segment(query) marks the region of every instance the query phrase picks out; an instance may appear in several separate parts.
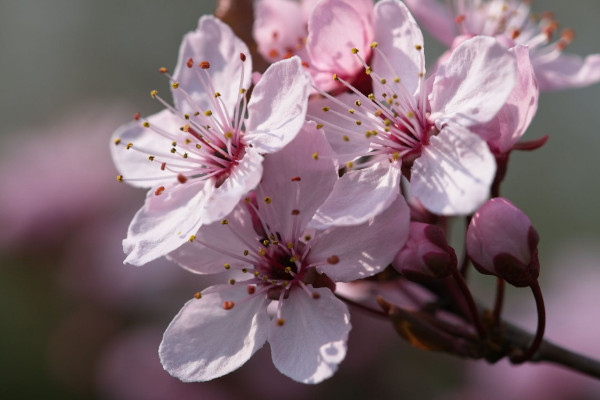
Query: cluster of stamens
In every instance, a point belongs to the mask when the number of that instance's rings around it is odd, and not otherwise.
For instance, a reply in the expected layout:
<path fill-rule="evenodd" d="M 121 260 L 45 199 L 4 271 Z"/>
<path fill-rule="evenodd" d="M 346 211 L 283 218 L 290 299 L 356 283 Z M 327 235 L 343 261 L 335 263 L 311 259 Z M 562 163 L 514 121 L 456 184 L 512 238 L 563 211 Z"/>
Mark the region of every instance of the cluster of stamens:
<path fill-rule="evenodd" d="M 204 181 L 212 178 L 218 188 L 229 175 L 230 171 L 244 156 L 246 146 L 243 135 L 243 122 L 247 104 L 246 91 L 242 85 L 244 78 L 243 67 L 240 79 L 240 89 L 235 109 L 231 112 L 222 100 L 220 92 L 216 91 L 209 73 L 210 65 L 209 61 L 203 61 L 196 65 L 191 57 L 187 62 L 187 67 L 194 70 L 199 81 L 211 101 L 211 109 L 201 109 L 188 92 L 168 72 L 166 68 L 160 68 L 159 72 L 167 76 L 173 89 L 181 92 L 192 112 L 183 112 L 168 104 L 155 90 L 151 91 L 151 97 L 158 100 L 179 122 L 179 126 L 160 126 L 140 117 L 139 112 L 134 116 L 135 120 L 141 122 L 142 126 L 165 139 L 165 150 L 158 153 L 149 150 L 130 142 L 125 145 L 124 150 L 140 152 L 147 156 L 148 161 L 157 165 L 157 171 L 165 171 L 180 184 L 192 181 Z M 160 173 L 153 177 L 139 178 L 118 176 L 118 181 L 166 181 L 165 175 Z M 166 188 L 161 185 L 155 192 L 157 196 L 162 194 Z M 122 139 L 118 138 L 114 140 L 114 145 L 123 145 Z M 240 57 L 241 62 L 245 62 L 246 56 L 242 53 Z"/>

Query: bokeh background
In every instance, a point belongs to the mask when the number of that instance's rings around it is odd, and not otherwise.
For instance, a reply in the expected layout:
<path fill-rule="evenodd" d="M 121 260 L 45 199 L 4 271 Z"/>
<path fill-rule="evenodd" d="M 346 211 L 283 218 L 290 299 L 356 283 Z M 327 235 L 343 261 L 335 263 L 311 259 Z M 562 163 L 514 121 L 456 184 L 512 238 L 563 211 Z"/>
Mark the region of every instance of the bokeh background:
<path fill-rule="evenodd" d="M 0 398 L 88 399 L 276 399 L 329 398 L 476 399 L 600 399 L 600 383 L 557 368 L 536 366 L 515 368 L 503 363 L 494 367 L 413 349 L 396 337 L 388 324 L 354 310 L 348 357 L 333 378 L 318 386 L 298 385 L 277 372 L 271 364 L 268 347 L 260 351 L 246 366 L 222 379 L 202 384 L 182 384 L 162 370 L 156 353 L 163 331 L 186 300 L 210 281 L 190 275 L 164 260 L 139 268 L 122 265 L 121 242 L 130 219 L 142 202 L 145 193 L 117 183 L 108 150 L 110 133 L 138 112 L 148 115 L 161 109 L 149 96 L 150 89 L 167 90 L 167 81 L 157 73 L 158 66 L 174 67 L 181 36 L 194 28 L 200 15 L 214 11 L 214 1 L 73 0 L 0 0 L 0 253 Z M 503 193 L 530 216 L 541 236 L 542 287 L 548 302 L 548 338 L 600 359 L 600 289 L 600 229 L 598 160 L 600 115 L 600 84 L 587 88 L 541 95 L 538 114 L 525 137 L 530 140 L 549 133 L 549 143 L 534 153 L 514 153 Z M 563 26 L 575 28 L 578 37 L 568 50 L 581 55 L 600 52 L 600 3 L 596 0 L 538 0 L 533 7 L 539 11 L 553 10 Z M 535 328 L 534 304 L 527 291 L 508 289 L 507 317 L 531 329 Z M 475 277 L 474 290 L 482 301 L 491 303 L 492 278 Z M 425 50 L 430 63 L 443 49 L 427 37 Z"/>

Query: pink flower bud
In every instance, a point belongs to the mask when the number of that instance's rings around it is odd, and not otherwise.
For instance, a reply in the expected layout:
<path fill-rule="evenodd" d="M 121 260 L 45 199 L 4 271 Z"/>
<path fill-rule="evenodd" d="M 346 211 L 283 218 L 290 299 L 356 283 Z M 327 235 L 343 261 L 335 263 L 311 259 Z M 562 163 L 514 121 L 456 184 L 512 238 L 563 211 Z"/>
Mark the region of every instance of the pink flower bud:
<path fill-rule="evenodd" d="M 528 217 L 509 201 L 503 198 L 493 198 L 485 203 L 474 215 L 468 228 L 466 240 L 467 253 L 476 268 L 480 273 L 495 275 L 518 287 L 528 286 L 535 282 L 539 274 L 538 246 L 539 236 Z"/>
<path fill-rule="evenodd" d="M 447 243 L 444 233 L 441 228 L 436 226 L 419 222 L 410 222 L 410 228 L 409 239 L 403 248 L 397 255 L 392 264 L 394 268 L 408 279 L 417 281 L 434 278 L 443 278 L 449 276 L 457 266 L 457 259 L 454 250 Z"/>

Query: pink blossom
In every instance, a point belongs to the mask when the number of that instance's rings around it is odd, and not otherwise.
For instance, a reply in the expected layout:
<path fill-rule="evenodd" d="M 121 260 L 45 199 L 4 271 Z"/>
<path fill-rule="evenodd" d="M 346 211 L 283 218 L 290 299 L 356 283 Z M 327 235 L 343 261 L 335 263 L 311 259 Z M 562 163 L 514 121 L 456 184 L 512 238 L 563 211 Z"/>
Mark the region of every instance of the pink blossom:
<path fill-rule="evenodd" d="M 352 91 L 334 98 L 323 92 L 324 99 L 309 103 L 309 118 L 323 124 L 329 141 L 341 160 L 346 162 L 349 169 L 364 168 L 344 175 L 337 185 L 330 199 L 319 212 L 321 223 L 358 223 L 385 209 L 397 196 L 402 169 L 410 172 L 410 198 L 417 198 L 429 211 L 444 215 L 468 215 L 487 199 L 495 171 L 494 159 L 487 146 L 470 128 L 490 121 L 504 105 L 515 83 L 515 56 L 493 38 L 479 37 L 463 42 L 434 75 L 431 93 L 425 83 L 425 63 L 421 31 L 403 3 L 393 0 L 383 0 L 375 6 L 375 36 L 382 39 L 372 45 L 375 51 L 371 67 L 360 56 L 358 49 L 353 49 L 373 80 L 374 93 L 366 96 L 338 76 L 333 76 Z M 360 202 L 354 202 L 347 190 L 362 184 Z M 368 162 L 357 161 L 363 156 L 371 156 Z M 347 204 L 349 208 L 340 207 L 340 203 Z"/>
<path fill-rule="evenodd" d="M 445 44 L 451 46 L 455 38 L 461 35 L 476 35 L 501 36 L 529 47 L 531 54 L 531 60 L 541 91 L 547 91 L 586 86 L 600 81 L 600 54 L 590 55 L 584 58 L 562 52 L 575 38 L 572 30 L 566 28 L 557 39 L 553 40 L 558 28 L 558 24 L 550 13 L 543 13 L 540 18 L 532 15 L 530 2 L 522 0 L 493 0 L 475 1 L 453 0 L 443 5 L 435 0 L 406 0 L 405 2 L 418 19 L 432 35 Z"/>
<path fill-rule="evenodd" d="M 284 374 L 299 382 L 317 383 L 331 376 L 346 355 L 346 341 L 350 328 L 349 313 L 346 307 L 333 293 L 337 281 L 349 281 L 370 276 L 384 269 L 407 238 L 408 208 L 402 199 L 398 199 L 388 211 L 360 226 L 332 228 L 324 231 L 306 230 L 307 226 L 319 206 L 326 198 L 337 178 L 332 149 L 312 122 L 307 124 L 299 136 L 280 152 L 265 156 L 263 180 L 254 192 L 237 206 L 226 220 L 202 227 L 189 243 L 176 250 L 169 256 L 190 271 L 203 274 L 219 272 L 227 269 L 248 274 L 250 279 L 210 287 L 188 302 L 167 328 L 159 351 L 163 367 L 173 375 L 185 381 L 205 381 L 227 374 L 243 365 L 265 342 L 269 341 L 274 365 Z M 273 319 L 268 315 L 267 308 L 272 301 L 277 301 Z"/>
<path fill-rule="evenodd" d="M 531 285 L 539 275 L 538 245 L 539 237 L 529 218 L 509 201 L 503 198 L 493 198 L 484 204 L 474 215 L 467 230 L 466 241 L 467 252 L 474 265 L 480 273 L 495 275 L 518 287 Z"/>
<path fill-rule="evenodd" d="M 256 85 L 248 105 L 245 94 L 251 80 L 251 60 L 246 45 L 236 37 L 228 26 L 211 16 L 203 16 L 199 22 L 198 29 L 186 35 L 181 46 L 175 74 L 170 78 L 175 106 L 169 106 L 154 90 L 151 95 L 162 102 L 166 109 L 145 119 L 123 126 L 114 133 L 113 159 L 121 173 L 119 179 L 139 187 L 150 188 L 144 205 L 134 217 L 123 245 L 127 256 L 125 262 L 140 265 L 166 254 L 183 244 L 200 226 L 221 219 L 231 211 L 240 199 L 260 181 L 262 173 L 262 154 L 278 151 L 296 136 L 304 121 L 307 99 L 310 91 L 309 78 L 297 57 L 271 65 Z"/>
<path fill-rule="evenodd" d="M 271 62 L 295 55 L 299 55 L 305 63 L 316 87 L 326 91 L 343 88 L 338 82 L 331 80 L 332 73 L 336 73 L 350 82 L 356 82 L 362 72 L 362 64 L 343 49 L 355 47 L 363 50 L 365 54 L 370 54 L 370 44 L 374 36 L 373 0 L 304 0 L 300 2 L 285 0 L 262 0 L 256 3 L 255 10 L 256 18 L 254 26 L 254 37 L 261 55 Z"/>

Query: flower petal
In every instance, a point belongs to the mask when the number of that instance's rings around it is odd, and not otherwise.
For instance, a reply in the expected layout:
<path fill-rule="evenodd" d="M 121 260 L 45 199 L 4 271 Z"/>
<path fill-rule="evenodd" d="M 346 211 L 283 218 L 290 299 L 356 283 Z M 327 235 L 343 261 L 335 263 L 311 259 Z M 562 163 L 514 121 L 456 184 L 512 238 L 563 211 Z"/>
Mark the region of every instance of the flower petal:
<path fill-rule="evenodd" d="M 383 270 L 389 265 L 408 239 L 410 214 L 409 209 L 403 197 L 399 196 L 384 212 L 359 226 L 337 227 L 331 228 L 322 233 L 318 233 L 311 241 L 311 251 L 308 256 L 311 263 L 326 260 L 335 255 L 338 261 L 334 264 L 317 267 L 320 272 L 326 273 L 328 277 L 335 281 L 347 282 L 371 276 Z"/>
<path fill-rule="evenodd" d="M 509 50 L 516 55 L 518 74 L 516 83 L 506 103 L 494 118 L 485 124 L 476 126 L 470 129 L 486 140 L 492 152 L 499 154 L 505 154 L 509 152 L 525 132 L 537 110 L 539 93 L 533 68 L 529 59 L 529 49 L 525 46 L 519 45 Z"/>
<path fill-rule="evenodd" d="M 261 0 L 256 2 L 254 7 L 255 15 L 255 19 L 253 27 L 253 35 L 258 47 L 258 50 L 263 57 L 270 62 L 274 62 L 281 59 L 290 49 L 295 49 L 307 34 L 306 25 L 307 20 L 300 17 L 303 12 L 301 5 L 298 2 L 290 0 Z"/>
<path fill-rule="evenodd" d="M 246 140 L 258 151 L 262 153 L 270 153 L 281 149 L 291 141 L 302 127 L 305 119 L 308 99 L 311 89 L 309 76 L 298 57 L 293 58 L 272 64 L 262 76 L 253 91 L 248 107 L 248 119 L 246 123 Z"/>
<path fill-rule="evenodd" d="M 313 220 L 309 225 L 313 228 L 322 229 L 334 225 L 355 225 L 363 223 L 387 209 L 398 196 L 401 173 L 398 163 L 391 164 L 387 161 L 382 161 L 366 169 L 348 172 L 338 180 L 327 200 L 318 210 Z"/>
<path fill-rule="evenodd" d="M 259 207 L 265 212 L 265 218 L 273 230 L 279 232 L 286 242 L 295 240 L 293 229 L 301 233 L 312 218 L 317 210 L 327 198 L 338 178 L 336 166 L 332 158 L 333 152 L 321 131 L 317 130 L 315 122 L 307 122 L 296 138 L 280 151 L 265 156 L 263 179 L 259 188 L 260 197 L 257 201 L 262 202 L 265 198 L 269 198 L 269 204 L 259 203 Z M 318 155 L 315 161 L 314 154 Z"/>
<path fill-rule="evenodd" d="M 590 55 L 584 58 L 576 55 L 563 53 L 554 59 L 547 61 L 540 57 L 532 57 L 537 80 L 541 91 L 548 91 L 582 87 L 590 85 L 600 81 L 600 54 L 596 54 Z"/>
<path fill-rule="evenodd" d="M 295 288 L 290 291 L 290 298 L 283 300 L 281 315 L 285 322 L 282 326 L 277 324 L 277 319 L 273 320 L 269 329 L 269 340 L 274 364 L 280 372 L 299 382 L 313 384 L 318 383 L 332 376 L 340 362 L 345 358 L 347 337 L 351 328 L 349 312 L 346 306 L 327 288 L 311 289 L 320 295 L 316 300 L 299 288 Z"/>
<path fill-rule="evenodd" d="M 437 136 L 431 137 L 429 145 L 423 146 L 422 155 L 414 162 L 410 186 L 410 196 L 418 198 L 426 209 L 434 213 L 444 215 L 467 215 L 472 213 L 487 199 L 496 168 L 494 158 L 485 142 L 475 134 L 464 128 L 454 125 L 446 125 Z"/>
<path fill-rule="evenodd" d="M 516 77 L 515 56 L 493 38 L 479 36 L 465 41 L 455 49 L 449 59 L 440 65 L 437 71 L 430 97 L 432 114 L 431 118 L 440 129 L 448 120 L 467 127 L 477 124 L 485 123 L 495 116 L 506 101 L 514 86 Z"/>
<path fill-rule="evenodd" d="M 347 80 L 353 81 L 356 74 L 362 70 L 362 65 L 358 58 L 351 52 L 351 48 L 358 48 L 366 58 L 370 53 L 369 45 L 373 37 L 373 19 L 372 6 L 367 7 L 362 0 L 355 5 L 351 1 L 335 0 L 322 0 L 315 6 L 308 23 L 308 30 L 307 49 L 310 56 L 310 66 L 314 84 L 322 90 L 328 91 L 339 85 L 332 78 L 334 73 Z M 371 11 L 365 15 L 364 10 Z"/>
<path fill-rule="evenodd" d="M 129 227 L 127 237 L 123 242 L 124 251 L 128 255 L 124 262 L 136 265 L 142 265 L 164 255 L 174 250 L 186 242 L 198 229 L 204 222 L 198 212 L 204 208 L 207 200 L 214 190 L 214 185 L 210 180 L 200 184 L 186 183 L 173 188 L 169 188 L 163 194 L 158 196 L 152 191 L 148 193 L 144 206 L 136 213 Z"/>
<path fill-rule="evenodd" d="M 452 46 L 452 41 L 457 34 L 455 26 L 455 19 L 446 4 L 442 5 L 438 0 L 403 0 L 414 16 L 427 31 L 440 42 L 448 46 Z"/>
<path fill-rule="evenodd" d="M 172 375 L 184 381 L 207 381 L 227 374 L 243 365 L 264 343 L 268 335 L 269 318 L 266 312 L 266 298 L 259 295 L 242 302 L 248 296 L 245 285 L 238 285 L 231 287 L 220 285 L 206 289 L 215 292 L 204 295 L 199 299 L 193 299 L 187 302 L 166 330 L 159 348 L 159 355 L 164 368 Z M 234 303 L 233 309 L 227 310 L 223 308 L 224 301 L 230 301 Z"/>
<path fill-rule="evenodd" d="M 197 29 L 185 35 L 179 50 L 178 62 L 173 76 L 174 80 L 180 83 L 180 89 L 173 89 L 175 108 L 185 113 L 195 112 L 199 108 L 203 112 L 214 108 L 215 100 L 213 90 L 217 91 L 221 94 L 220 98 L 231 113 L 237 105 L 240 92 L 240 78 L 243 70 L 244 77 L 241 88 L 248 89 L 251 81 L 252 63 L 249 50 L 243 41 L 237 38 L 229 26 L 212 16 L 203 16 L 199 21 Z M 204 61 L 210 62 L 209 73 L 214 87 L 212 89 L 203 83 L 207 79 L 198 64 Z M 194 104 L 190 103 L 182 91 L 186 91 L 191 97 Z M 246 57 L 245 63 L 240 60 L 240 53 L 244 53 Z M 194 62 L 190 69 L 187 64 L 190 57 Z"/>
<path fill-rule="evenodd" d="M 403 3 L 393 0 L 385 0 L 378 3 L 375 7 L 375 38 L 378 42 L 378 48 L 373 57 L 373 70 L 391 82 L 396 77 L 400 78 L 400 82 L 407 90 L 410 95 L 414 95 L 418 91 L 421 73 L 425 75 L 425 64 L 423 48 L 424 43 L 421 31 L 411 14 Z M 375 84 L 375 95 L 380 98 L 385 89 Z M 381 55 L 385 54 L 386 61 Z M 390 64 L 393 69 L 390 71 Z"/>
<path fill-rule="evenodd" d="M 150 123 L 150 128 L 143 127 L 143 121 L 134 121 L 118 128 L 112 135 L 112 142 L 119 145 L 111 144 L 111 154 L 118 171 L 124 176 L 128 183 L 136 187 L 149 188 L 174 182 L 177 174 L 168 170 L 161 170 L 161 162 L 150 162 L 148 157 L 152 155 L 160 158 L 171 159 L 173 155 L 169 153 L 173 139 L 163 136 L 156 132 L 154 128 L 164 131 L 168 134 L 180 134 L 179 128 L 182 124 L 179 119 L 166 109 L 156 114 L 150 116 L 145 120 Z M 192 163 L 180 157 L 176 162 L 183 165 Z M 130 142 L 133 146 L 128 148 Z"/>

